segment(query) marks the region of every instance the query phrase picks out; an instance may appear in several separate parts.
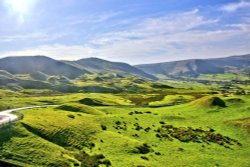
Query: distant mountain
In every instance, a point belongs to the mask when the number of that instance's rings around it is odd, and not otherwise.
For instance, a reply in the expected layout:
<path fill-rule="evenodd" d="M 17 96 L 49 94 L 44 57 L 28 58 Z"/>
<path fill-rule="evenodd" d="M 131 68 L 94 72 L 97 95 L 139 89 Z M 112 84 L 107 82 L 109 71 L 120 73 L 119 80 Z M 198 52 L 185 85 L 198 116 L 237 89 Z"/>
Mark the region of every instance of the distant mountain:
<path fill-rule="evenodd" d="M 128 64 L 119 62 L 112 62 L 101 59 L 95 58 L 87 58 L 85 59 L 81 59 L 77 61 L 65 61 L 69 64 L 75 67 L 79 68 L 83 70 L 86 70 L 92 73 L 103 73 L 101 74 L 110 73 L 114 73 L 122 75 L 125 74 L 130 74 L 138 76 L 144 78 L 154 80 L 158 79 L 155 76 L 148 74 L 141 70 Z"/>
<path fill-rule="evenodd" d="M 219 66 L 225 68 L 225 69 L 236 68 L 240 70 L 242 70 L 246 68 L 249 68 L 250 66 L 250 54 L 246 54 L 248 55 L 236 56 L 232 56 L 224 58 L 208 59 L 207 61 L 216 65 L 217 66 Z"/>
<path fill-rule="evenodd" d="M 114 73 L 122 75 L 126 74 L 130 74 L 138 76 L 144 78 L 154 80 L 158 80 L 155 76 L 148 74 L 141 70 L 137 69 L 137 68 L 125 63 L 113 62 L 108 61 L 96 58 L 91 58 L 81 59 L 77 61 L 60 61 L 44 56 L 19 56 L 17 57 L 8 57 L 0 59 L 0 70 L 6 71 L 12 74 L 30 74 L 34 79 L 41 80 L 46 80 L 47 76 L 56 75 L 61 75 L 73 79 L 84 74 L 95 73 L 103 73 L 101 74 L 110 73 Z"/>
<path fill-rule="evenodd" d="M 153 80 L 157 80 L 156 74 L 164 75 L 168 77 L 196 77 L 202 74 L 212 74 L 223 73 L 228 70 L 239 71 L 249 71 L 250 63 L 250 53 L 249 55 L 237 56 L 233 56 L 224 58 L 206 59 L 199 59 L 185 60 L 170 62 L 132 66 L 128 64 L 120 62 L 111 62 L 106 60 L 95 58 L 88 58 L 82 59 L 75 61 L 63 61 L 55 60 L 51 58 L 44 56 L 28 56 L 8 57 L 0 59 L 0 72 L 1 77 L 4 82 L 9 81 L 16 81 L 9 75 L 22 74 L 30 74 L 31 77 L 36 80 L 46 81 L 50 75 L 64 76 L 70 79 L 76 78 L 84 74 L 99 73 L 103 74 L 112 73 L 118 74 L 122 76 L 129 74 L 144 78 Z"/>
<path fill-rule="evenodd" d="M 224 58 L 204 59 L 197 59 L 185 60 L 169 62 L 150 64 L 146 64 L 138 65 L 134 66 L 142 70 L 147 73 L 154 75 L 164 75 L 170 77 L 196 77 L 201 74 L 214 74 L 223 73 L 227 70 L 234 69 L 239 70 L 243 70 L 250 67 L 250 54 L 246 55 L 238 56 L 233 56 Z"/>
<path fill-rule="evenodd" d="M 33 74 L 37 72 L 39 72 L 43 73 L 47 75 L 61 75 L 65 76 L 69 78 L 75 78 L 78 76 L 89 72 L 83 69 L 80 69 L 63 62 L 52 59 L 48 57 L 42 56 L 21 56 L 16 57 L 8 57 L 0 59 L 0 70 L 4 70 L 7 71 L 12 74 Z"/>

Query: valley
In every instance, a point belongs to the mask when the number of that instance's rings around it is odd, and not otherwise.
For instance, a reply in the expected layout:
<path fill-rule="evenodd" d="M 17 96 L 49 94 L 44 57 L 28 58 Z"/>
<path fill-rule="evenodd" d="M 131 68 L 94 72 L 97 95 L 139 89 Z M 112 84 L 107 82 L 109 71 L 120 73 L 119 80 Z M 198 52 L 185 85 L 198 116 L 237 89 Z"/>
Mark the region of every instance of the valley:
<path fill-rule="evenodd" d="M 76 62 L 58 61 L 39 56 L 38 57 L 12 58 L 0 59 L 0 111 L 22 108 L 24 109 L 10 112 L 18 117 L 18 119 L 0 125 L 0 166 L 11 165 L 15 167 L 25 166 L 75 167 L 79 166 L 86 167 L 102 166 L 127 167 L 174 167 L 178 166 L 197 167 L 203 166 L 208 167 L 212 166 L 229 167 L 249 167 L 250 140 L 249 136 L 250 130 L 250 91 L 248 70 L 249 66 L 249 56 L 241 63 L 222 65 L 217 68 L 225 70 L 202 72 L 198 70 L 192 76 L 184 72 L 187 68 L 178 66 L 178 70 L 163 78 L 157 73 L 125 64 L 93 59 L 88 59 L 80 64 Z M 31 65 L 36 58 L 46 60 L 46 64 L 39 61 L 37 65 L 24 67 L 23 62 L 31 61 Z M 58 65 L 60 70 L 46 70 L 51 68 L 48 60 L 52 62 L 52 66 Z M 14 62 L 15 66 L 9 65 Z M 28 108 L 24 107 L 35 106 Z"/>

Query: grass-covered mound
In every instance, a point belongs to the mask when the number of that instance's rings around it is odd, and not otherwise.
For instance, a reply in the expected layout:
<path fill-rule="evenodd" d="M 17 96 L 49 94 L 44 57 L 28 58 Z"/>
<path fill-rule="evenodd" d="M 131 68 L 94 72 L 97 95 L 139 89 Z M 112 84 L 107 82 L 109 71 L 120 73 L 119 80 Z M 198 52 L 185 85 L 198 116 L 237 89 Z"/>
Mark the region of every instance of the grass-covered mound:
<path fill-rule="evenodd" d="M 216 106 L 221 107 L 226 107 L 226 105 L 225 101 L 218 97 L 209 96 L 205 96 L 203 97 L 198 99 L 190 103 L 194 106 L 199 107 L 205 107 L 207 108 Z"/>
<path fill-rule="evenodd" d="M 49 166 L 54 167 L 65 166 L 69 166 L 73 163 L 79 162 L 65 149 L 38 136 L 24 128 L 20 123 L 11 129 L 1 129 L 0 134 L 0 144 L 1 142 L 0 149 L 1 147 L 0 157 L 6 161 L 13 161 L 17 164 L 21 166 Z"/>
<path fill-rule="evenodd" d="M 88 98 L 84 98 L 78 101 L 82 104 L 93 106 L 106 106 L 109 105 L 104 102 L 96 99 Z"/>
<path fill-rule="evenodd" d="M 46 81 L 49 76 L 48 75 L 43 73 L 39 71 L 37 71 L 29 75 L 34 79 L 37 80 Z"/>
<path fill-rule="evenodd" d="M 99 93 L 117 93 L 122 91 L 109 87 L 103 86 L 85 86 L 80 89 L 84 92 Z"/>
<path fill-rule="evenodd" d="M 226 123 L 233 125 L 237 127 L 240 127 L 246 129 L 250 134 L 250 117 L 246 117 L 244 118 L 236 119 L 227 121 Z"/>
<path fill-rule="evenodd" d="M 160 94 L 127 94 L 122 96 L 130 101 L 135 105 L 142 106 L 146 106 L 150 104 L 152 102 L 162 100 L 164 97 L 164 95 Z"/>
<path fill-rule="evenodd" d="M 83 104 L 73 103 L 69 103 L 61 105 L 55 108 L 57 109 L 66 111 L 77 112 L 84 113 L 94 115 L 104 115 L 104 113 L 94 108 Z"/>
<path fill-rule="evenodd" d="M 166 95 L 166 96 L 161 99 L 162 100 L 157 101 L 153 101 L 148 104 L 153 107 L 156 106 L 154 107 L 166 106 L 170 106 L 182 104 L 189 102 L 195 99 L 195 97 L 191 95 Z"/>
<path fill-rule="evenodd" d="M 150 85 L 152 86 L 150 87 L 155 88 L 164 89 L 173 88 L 173 87 L 165 84 L 159 83 L 154 83 Z"/>
<path fill-rule="evenodd" d="M 90 117 L 86 117 L 76 113 L 68 112 L 55 112 L 54 110 L 47 108 L 49 109 L 41 109 L 31 110 L 24 112 L 25 118 L 21 122 L 26 129 L 42 138 L 50 141 L 64 147 L 82 148 L 88 145 L 92 138 L 95 133 L 99 131 L 99 127 Z"/>

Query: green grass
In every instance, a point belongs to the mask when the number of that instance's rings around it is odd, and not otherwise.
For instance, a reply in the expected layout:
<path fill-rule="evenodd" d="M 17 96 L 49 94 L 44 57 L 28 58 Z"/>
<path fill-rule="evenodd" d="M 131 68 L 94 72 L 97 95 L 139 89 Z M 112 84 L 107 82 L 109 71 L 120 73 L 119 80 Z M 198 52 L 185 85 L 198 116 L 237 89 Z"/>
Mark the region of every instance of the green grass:
<path fill-rule="evenodd" d="M 180 96 L 174 95 L 169 95 L 165 96 L 162 100 L 158 101 L 154 101 L 149 103 L 150 106 L 158 106 L 171 104 L 176 103 L 185 103 L 191 101 L 195 99 L 195 97 L 190 95 L 178 95 Z"/>
<path fill-rule="evenodd" d="M 104 113 L 98 110 L 87 105 L 85 105 L 77 103 L 68 103 L 61 105 L 55 108 L 57 109 L 66 111 L 77 112 L 88 114 L 95 115 L 104 115 Z"/>
<path fill-rule="evenodd" d="M 248 80 L 249 78 L 246 74 L 240 73 L 234 73 L 226 72 L 228 73 L 220 74 L 203 74 L 198 77 L 198 79 L 211 80 L 227 81 L 236 80 Z"/>
<path fill-rule="evenodd" d="M 74 112 L 58 111 L 56 112 L 48 107 L 47 109 L 37 109 L 22 111 L 23 114 L 26 115 L 21 122 L 27 129 L 48 140 L 61 146 L 66 147 L 82 148 L 87 145 L 92 133 L 94 133 L 99 130 L 98 125 L 93 122 L 91 117 L 87 115 L 82 115 Z M 68 115 L 75 116 L 72 118 Z"/>
<path fill-rule="evenodd" d="M 53 104 L 57 104 L 59 105 L 70 102 L 77 102 L 78 104 L 79 100 L 81 100 L 85 98 L 90 98 L 95 99 L 102 102 L 107 105 L 131 105 L 131 102 L 117 95 L 111 94 L 90 93 L 86 94 L 81 93 L 67 94 L 63 94 L 59 93 L 51 94 L 50 93 L 43 95 L 39 94 L 36 90 L 34 94 L 28 94 L 20 92 L 18 93 L 13 91 L 5 90 L 0 89 L 1 100 L 0 105 L 0 110 L 4 110 L 4 109 L 21 107 L 26 106 L 40 105 Z"/>
<path fill-rule="evenodd" d="M 249 153 L 249 135 L 245 129 L 233 126 L 227 126 L 229 125 L 225 122 L 234 118 L 244 118 L 250 115 L 247 111 L 247 106 L 239 108 L 233 104 L 227 104 L 230 108 L 211 107 L 204 109 L 204 107 L 194 106 L 190 107 L 190 104 L 187 104 L 178 106 L 157 108 L 158 109 L 150 109 L 151 114 L 147 114 L 148 108 L 120 109 L 116 109 L 112 114 L 109 119 L 101 119 L 109 131 L 121 132 L 120 137 L 130 137 L 138 141 L 150 144 L 154 150 L 165 155 L 155 156 L 153 152 L 146 156 L 149 157 L 149 161 L 141 160 L 139 155 L 133 155 L 136 157 L 125 161 L 128 163 L 125 165 L 124 162 L 113 161 L 111 162 L 116 162 L 115 166 L 127 166 L 139 165 L 139 164 L 147 166 L 160 166 L 164 165 L 171 166 L 216 166 L 216 164 L 223 166 L 248 166 L 249 164 L 247 156 Z M 190 126 L 196 128 L 200 127 L 204 129 L 213 128 L 217 132 L 240 141 L 243 146 L 232 146 L 232 150 L 216 144 L 194 143 L 184 143 L 174 140 L 173 142 L 167 141 L 160 141 L 156 138 L 153 130 L 160 126 L 159 121 L 163 121 L 169 124 L 179 127 L 186 127 Z M 127 122 L 127 130 L 118 130 L 113 127 L 117 120 Z M 137 123 L 144 128 L 151 127 L 153 131 L 146 132 L 142 130 L 138 131 L 134 130 L 133 123 Z M 100 143 L 100 147 L 106 147 L 100 150 L 111 147 L 110 141 L 107 145 L 104 140 L 104 144 Z M 134 115 L 129 115 L 130 112 L 135 110 L 143 112 L 143 114 Z M 108 109 L 102 107 L 103 112 L 108 111 Z M 127 154 L 123 154 L 121 158 L 126 158 Z M 140 137 L 132 137 L 136 133 Z M 114 139 L 112 143 L 116 143 L 116 139 Z M 183 147 L 184 151 L 178 149 Z M 113 140 L 110 137 L 108 141 Z M 247 97 L 243 98 L 247 100 Z M 113 153 L 116 150 L 112 150 Z"/>
<path fill-rule="evenodd" d="M 32 165 L 46 165 L 50 164 L 52 166 L 67 166 L 74 162 L 76 163 L 78 162 L 74 157 L 74 150 L 80 150 L 86 147 L 90 147 L 91 141 L 95 138 L 94 134 L 100 131 L 100 125 L 94 122 L 92 117 L 87 114 L 83 114 L 61 110 L 50 108 L 43 108 L 39 109 L 33 109 L 21 111 L 22 114 L 25 115 L 23 120 L 20 121 L 9 130 L 5 130 L 1 136 L 9 136 L 9 138 L 5 138 L 1 137 L 1 143 L 3 143 L 2 147 L 1 156 L 12 159 L 16 160 Z M 73 118 L 70 116 L 74 116 Z"/>
<path fill-rule="evenodd" d="M 27 164 L 24 166 L 34 166 L 32 165 L 41 166 L 67 166 L 73 161 L 77 162 L 73 156 L 69 154 L 69 152 L 62 147 L 41 138 L 29 131 L 19 124 L 12 127 L 11 131 L 7 130 L 1 130 L 1 151 L 0 155 L 2 159 L 9 160 L 13 160 L 18 162 L 22 162 L 22 164 Z"/>
<path fill-rule="evenodd" d="M 34 94 L 30 94 L 5 90 L 0 91 L 1 98 L 0 106 L 3 108 L 12 108 L 31 105 L 52 104 L 60 105 L 56 107 L 39 108 L 19 111 L 25 117 L 10 126 L 0 129 L 0 159 L 21 163 L 25 166 L 76 166 L 82 162 L 78 155 L 83 152 L 90 157 L 93 157 L 101 154 L 115 167 L 145 166 L 152 167 L 167 166 L 172 167 L 183 166 L 198 167 L 202 166 L 207 167 L 215 166 L 230 167 L 246 167 L 250 166 L 249 160 L 250 148 L 249 130 L 250 104 L 250 95 L 231 95 L 227 97 L 219 94 L 215 96 L 210 94 L 211 90 L 205 87 L 201 87 L 194 90 L 185 88 L 179 89 L 163 89 L 156 93 L 114 94 L 86 93 L 43 95 L 38 92 Z M 178 129 L 196 128 L 208 131 L 212 129 L 214 134 L 220 134 L 226 136 L 239 142 L 241 146 L 234 143 L 228 148 L 215 142 L 184 142 L 172 137 L 171 140 L 157 136 L 157 130 L 165 124 L 173 126 Z M 81 104 L 80 100 L 88 98 L 101 102 L 107 106 L 89 106 Z M 215 105 L 220 103 L 214 103 L 217 96 L 227 106 Z M 189 135 L 184 131 L 180 131 L 181 135 Z M 171 104 L 172 106 L 163 106 L 167 104 Z M 162 106 L 164 107 L 152 107 L 150 106 Z"/>

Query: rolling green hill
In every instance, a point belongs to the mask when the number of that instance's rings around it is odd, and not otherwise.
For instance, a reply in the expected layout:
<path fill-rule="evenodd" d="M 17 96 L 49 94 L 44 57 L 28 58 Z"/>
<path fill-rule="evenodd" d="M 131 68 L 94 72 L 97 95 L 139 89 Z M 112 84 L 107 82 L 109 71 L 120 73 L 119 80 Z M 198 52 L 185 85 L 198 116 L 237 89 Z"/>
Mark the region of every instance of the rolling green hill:
<path fill-rule="evenodd" d="M 191 92 L 188 96 L 183 90 L 181 96 L 189 100 L 182 104 L 175 104 L 171 106 L 163 106 L 155 108 L 148 106 L 142 106 L 138 105 L 138 100 L 146 101 L 150 104 L 163 103 L 168 103 L 180 98 L 180 95 L 173 95 L 161 100 L 156 95 L 150 94 L 120 94 L 116 95 L 108 94 L 76 94 L 56 96 L 40 97 L 33 97 L 25 98 L 20 93 L 18 97 L 19 104 L 12 105 L 26 105 L 31 102 L 39 104 L 42 101 L 53 101 L 60 106 L 53 107 L 30 109 L 19 111 L 19 115 L 23 115 L 23 118 L 15 123 L 0 129 L 0 160 L 22 166 L 41 167 L 46 166 L 57 167 L 61 166 L 70 167 L 83 166 L 81 167 L 106 166 L 122 167 L 145 166 L 155 167 L 164 166 L 175 167 L 179 166 L 196 167 L 202 166 L 206 167 L 215 166 L 227 167 L 230 166 L 249 167 L 249 113 L 247 112 L 249 107 L 249 95 L 224 97 L 220 95 L 216 96 L 208 95 L 200 92 L 201 98 Z M 81 103 L 82 100 L 88 98 L 108 105 L 95 105 L 89 106 Z M 2 91 L 2 94 L 7 93 L 11 99 L 17 94 L 13 92 Z M 3 101 L 8 101 L 7 97 L 1 96 Z M 226 103 L 226 108 L 222 103 Z"/>
<path fill-rule="evenodd" d="M 242 56 L 233 56 L 224 58 L 206 59 L 205 59 L 183 60 L 179 61 L 160 63 L 152 64 L 138 65 L 134 66 L 150 74 L 155 75 L 161 75 L 171 77 L 196 77 L 200 75 L 201 74 L 220 74 L 225 72 L 226 71 L 242 71 L 249 72 L 250 60 L 250 55 L 244 55 Z"/>
<path fill-rule="evenodd" d="M 75 78 L 82 74 L 89 73 L 88 71 L 76 68 L 60 61 L 55 60 L 48 57 L 42 56 L 25 56 L 21 57 L 8 57 L 0 59 L 0 70 L 4 70 L 9 72 L 13 74 L 32 74 L 37 72 L 41 72 L 48 75 L 63 75 L 70 78 Z"/>
<path fill-rule="evenodd" d="M 79 59 L 81 60 L 71 62 L 67 61 L 69 63 L 79 68 L 84 69 L 91 72 L 92 73 L 99 73 L 103 74 L 108 73 L 114 73 L 122 75 L 127 74 L 131 74 L 140 77 L 153 80 L 157 80 L 157 78 L 138 69 L 128 64 L 119 62 L 112 62 L 101 59 L 95 58 L 87 58 L 85 59 Z"/>

